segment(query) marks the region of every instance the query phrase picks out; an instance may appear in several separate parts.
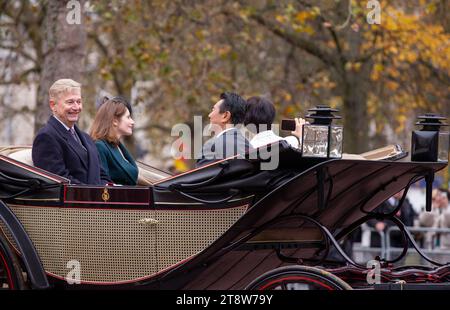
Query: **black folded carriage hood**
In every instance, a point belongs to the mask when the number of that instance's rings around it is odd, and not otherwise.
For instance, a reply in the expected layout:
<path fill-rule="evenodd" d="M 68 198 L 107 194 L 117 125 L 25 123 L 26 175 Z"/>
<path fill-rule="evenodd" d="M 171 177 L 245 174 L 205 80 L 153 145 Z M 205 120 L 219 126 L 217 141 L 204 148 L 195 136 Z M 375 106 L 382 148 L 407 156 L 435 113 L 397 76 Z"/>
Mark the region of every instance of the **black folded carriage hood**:
<path fill-rule="evenodd" d="M 363 218 L 391 196 L 418 180 L 445 167 L 447 163 L 429 163 L 389 161 L 349 160 L 331 160 L 313 163 L 298 156 L 295 162 L 291 162 L 292 168 L 286 170 L 282 180 L 274 188 L 268 189 L 242 217 L 223 235 L 207 248 L 195 257 L 167 273 L 161 275 L 160 287 L 172 287 L 192 289 L 242 289 L 256 274 L 260 274 L 284 264 L 278 257 L 274 248 L 260 249 L 242 247 L 257 232 L 263 233 L 262 226 L 274 230 L 295 227 L 300 235 L 315 226 L 305 221 L 298 221 L 287 223 L 277 220 L 285 218 L 293 218 L 297 215 L 311 218 L 325 227 L 336 236 L 338 232 L 348 228 Z M 291 253 L 296 257 L 315 256 L 315 250 L 301 249 L 292 249 Z M 177 271 L 181 271 L 185 274 L 186 282 L 181 281 Z M 171 281 L 177 278 L 177 284 Z M 300 166 L 307 167 L 303 171 Z"/>

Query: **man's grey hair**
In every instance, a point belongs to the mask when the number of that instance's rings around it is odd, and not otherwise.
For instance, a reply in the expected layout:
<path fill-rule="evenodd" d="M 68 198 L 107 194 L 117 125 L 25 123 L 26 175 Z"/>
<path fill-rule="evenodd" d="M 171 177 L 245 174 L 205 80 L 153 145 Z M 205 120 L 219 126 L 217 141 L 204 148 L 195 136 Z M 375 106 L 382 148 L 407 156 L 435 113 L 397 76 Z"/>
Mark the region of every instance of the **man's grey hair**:
<path fill-rule="evenodd" d="M 81 84 L 71 79 L 60 79 L 56 81 L 55 81 L 49 90 L 49 100 L 53 100 L 54 101 L 58 99 L 63 94 L 64 94 L 73 89 L 81 89 Z"/>

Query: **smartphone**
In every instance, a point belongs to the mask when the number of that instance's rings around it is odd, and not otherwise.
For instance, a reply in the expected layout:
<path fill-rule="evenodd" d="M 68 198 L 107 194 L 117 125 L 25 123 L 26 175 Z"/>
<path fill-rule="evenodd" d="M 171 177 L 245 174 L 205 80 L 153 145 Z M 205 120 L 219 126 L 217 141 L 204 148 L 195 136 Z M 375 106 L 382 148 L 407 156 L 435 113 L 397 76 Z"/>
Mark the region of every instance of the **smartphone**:
<path fill-rule="evenodd" d="M 294 119 L 283 119 L 281 122 L 281 129 L 287 131 L 295 131 L 296 127 L 296 123 Z"/>

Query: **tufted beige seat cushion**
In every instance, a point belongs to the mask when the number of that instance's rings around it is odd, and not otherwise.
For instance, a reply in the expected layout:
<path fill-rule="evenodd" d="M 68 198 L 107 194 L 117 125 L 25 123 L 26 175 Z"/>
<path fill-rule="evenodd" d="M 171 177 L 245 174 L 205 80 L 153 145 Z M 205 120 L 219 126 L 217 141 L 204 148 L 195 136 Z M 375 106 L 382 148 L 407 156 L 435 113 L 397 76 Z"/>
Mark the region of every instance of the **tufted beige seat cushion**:
<path fill-rule="evenodd" d="M 152 167 L 138 161 L 137 160 L 137 165 L 139 170 L 138 181 L 137 180 L 138 185 L 151 185 L 157 182 L 166 178 L 171 177 L 171 175 L 162 171 L 157 170 Z"/>
<path fill-rule="evenodd" d="M 33 166 L 32 156 L 32 152 L 31 148 L 26 148 L 28 149 L 21 149 L 17 151 L 10 152 L 9 154 L 3 154 L 15 160 L 19 161 L 28 165 Z"/>

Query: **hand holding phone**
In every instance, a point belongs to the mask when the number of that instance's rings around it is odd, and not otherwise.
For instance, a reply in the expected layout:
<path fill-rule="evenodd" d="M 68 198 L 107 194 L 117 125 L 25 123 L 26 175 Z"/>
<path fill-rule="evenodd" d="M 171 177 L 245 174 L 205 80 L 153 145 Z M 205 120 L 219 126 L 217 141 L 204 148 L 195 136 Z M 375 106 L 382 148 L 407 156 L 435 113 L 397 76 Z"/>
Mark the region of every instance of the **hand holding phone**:
<path fill-rule="evenodd" d="M 282 130 L 291 131 L 291 134 L 297 137 L 301 142 L 302 139 L 303 124 L 309 124 L 309 122 L 306 122 L 305 119 L 301 118 L 296 118 L 293 120 L 290 119 L 286 120 L 282 120 L 281 127 Z"/>
<path fill-rule="evenodd" d="M 301 141 L 302 139 L 303 125 L 306 124 L 310 124 L 305 119 L 301 118 L 295 118 L 295 121 L 296 125 L 295 130 L 294 130 L 290 132 L 294 135 Z"/>
<path fill-rule="evenodd" d="M 287 131 L 294 131 L 296 128 L 296 121 L 293 119 L 283 119 L 281 122 L 281 129 Z"/>

